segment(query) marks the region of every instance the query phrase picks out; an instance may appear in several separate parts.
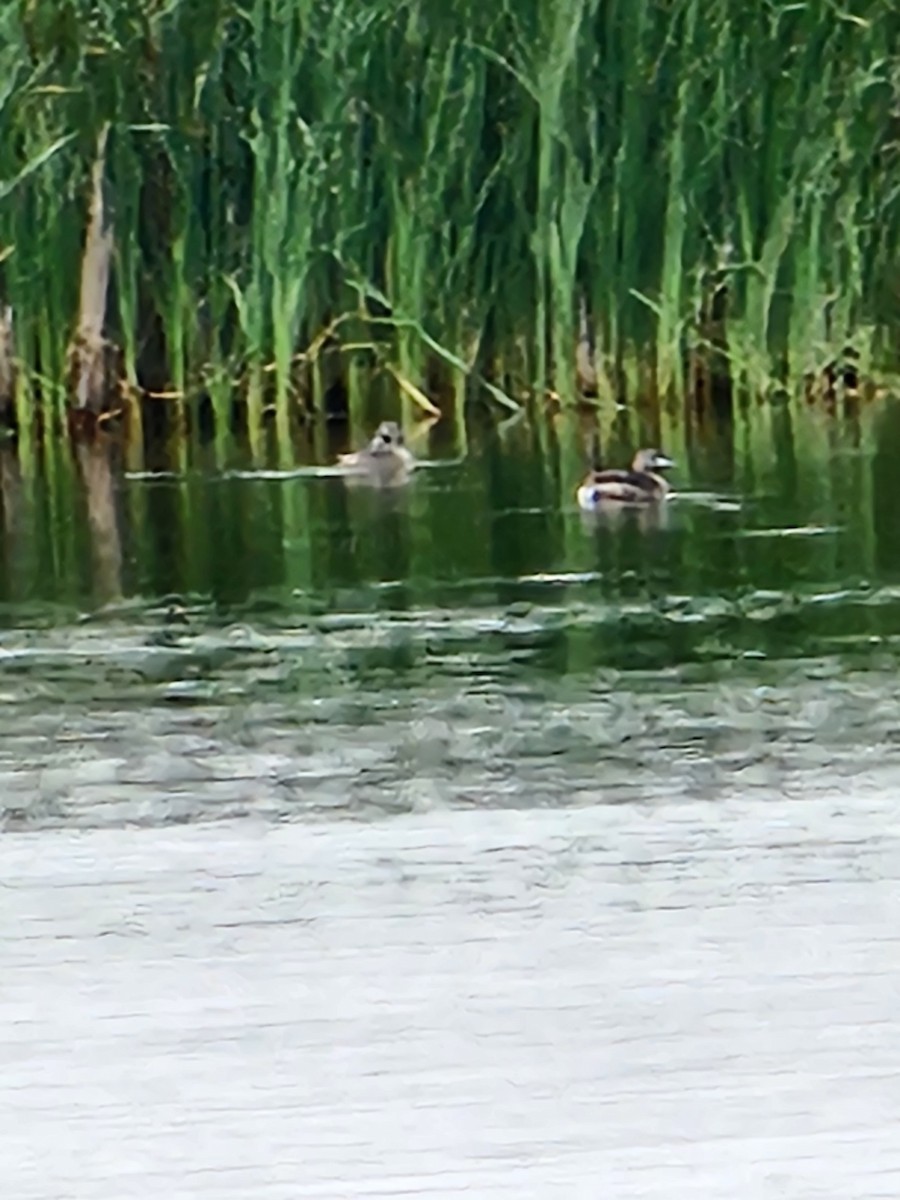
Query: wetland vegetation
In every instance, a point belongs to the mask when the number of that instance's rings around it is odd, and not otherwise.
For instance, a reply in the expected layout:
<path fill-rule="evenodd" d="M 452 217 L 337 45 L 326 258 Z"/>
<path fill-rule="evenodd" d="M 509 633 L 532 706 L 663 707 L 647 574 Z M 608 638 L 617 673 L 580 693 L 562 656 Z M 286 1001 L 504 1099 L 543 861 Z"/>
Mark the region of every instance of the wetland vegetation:
<path fill-rule="evenodd" d="M 154 626 L 229 621 L 237 614 L 275 614 L 278 622 L 336 620 L 326 633 L 348 660 L 369 661 L 342 637 L 340 621 L 387 613 L 377 670 L 404 670 L 419 654 L 465 676 L 511 612 L 539 613 L 512 651 L 530 663 L 625 668 L 630 658 L 666 666 L 795 652 L 834 653 L 841 637 L 854 654 L 892 654 L 895 404 L 867 402 L 866 387 L 897 360 L 898 14 L 890 3 L 759 5 L 740 11 L 721 0 L 526 0 L 497 5 L 290 0 L 28 3 L 3 9 L 0 109 L 0 384 L 14 436 L 0 443 L 1 613 L 3 626 L 71 624 L 87 613 Z M 573 505 L 590 437 L 598 432 L 605 462 L 625 465 L 638 445 L 661 445 L 677 462 L 669 523 L 623 521 L 613 536 L 584 522 Z M 386 418 L 401 420 L 414 453 L 431 462 L 399 496 L 377 497 L 314 473 Z M 123 409 L 123 438 L 56 437 L 85 412 L 110 430 Z M 446 620 L 459 627 L 460 660 L 442 645 Z M 800 402 L 813 380 L 825 403 Z"/>
<path fill-rule="evenodd" d="M 900 1075 L 896 938 L 900 713 L 900 397 L 889 393 L 900 329 L 900 6 L 893 0 L 9 0 L 0 6 L 0 652 L 1 1110 L 11 1118 L 2 1161 L 11 1195 L 131 1197 L 301 1194 L 715 1196 L 735 1194 L 900 1195 L 893 1112 Z M 608 515 L 579 512 L 574 499 L 596 439 L 606 465 L 625 465 L 642 445 L 672 454 L 672 501 Z M 321 467 L 393 420 L 420 461 L 407 487 L 352 486 Z"/>
<path fill-rule="evenodd" d="M 22 0 L 0 15 L 0 361 L 0 380 L 21 435 L 40 417 L 59 429 L 66 405 L 98 403 L 85 344 L 106 369 L 105 407 L 127 407 L 133 425 L 207 412 L 222 437 L 239 411 L 257 448 L 266 412 L 289 443 L 295 418 L 312 410 L 345 410 L 359 429 L 386 403 L 409 424 L 423 410 L 457 414 L 474 393 L 508 410 L 548 391 L 563 400 L 697 393 L 709 371 L 760 393 L 828 378 L 846 355 L 866 380 L 892 365 L 897 350 L 900 132 L 900 13 L 890 0 L 736 6 L 726 0 L 512 0 L 499 4 L 433 0 L 388 4 L 362 0 Z"/>

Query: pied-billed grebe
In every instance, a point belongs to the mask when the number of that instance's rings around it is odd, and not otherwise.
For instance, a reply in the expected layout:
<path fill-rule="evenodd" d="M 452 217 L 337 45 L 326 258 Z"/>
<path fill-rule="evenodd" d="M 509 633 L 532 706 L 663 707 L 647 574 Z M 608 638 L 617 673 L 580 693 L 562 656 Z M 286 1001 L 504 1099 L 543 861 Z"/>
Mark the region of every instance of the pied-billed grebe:
<path fill-rule="evenodd" d="M 384 487 L 398 486 L 407 482 L 416 465 L 415 458 L 405 445 L 402 431 L 396 422 L 386 421 L 379 425 L 368 446 L 361 450 L 343 454 L 338 457 L 338 464 L 353 479 Z"/>
<path fill-rule="evenodd" d="M 592 469 L 577 491 L 577 500 L 580 507 L 589 510 L 594 509 L 605 502 L 640 504 L 659 502 L 665 499 L 669 491 L 669 484 L 658 472 L 675 466 L 674 461 L 657 449 L 641 449 L 635 455 L 630 469 Z"/>

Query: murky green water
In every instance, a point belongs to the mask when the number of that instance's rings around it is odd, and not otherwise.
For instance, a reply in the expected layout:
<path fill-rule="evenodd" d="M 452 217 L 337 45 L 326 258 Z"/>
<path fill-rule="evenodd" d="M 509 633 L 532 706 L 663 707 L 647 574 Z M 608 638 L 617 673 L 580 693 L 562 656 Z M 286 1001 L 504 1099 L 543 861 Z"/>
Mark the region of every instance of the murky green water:
<path fill-rule="evenodd" d="M 473 433 L 466 455 L 433 441 L 431 463 L 406 491 L 385 496 L 306 472 L 253 472 L 237 458 L 156 477 L 88 464 L 89 490 L 71 462 L 31 475 L 7 451 L 2 459 L 3 531 L 0 619 L 0 804 L 10 825 L 189 822 L 250 812 L 278 820 L 310 814 L 376 814 L 449 806 L 549 806 L 716 797 L 726 788 L 782 795 L 805 792 L 842 774 L 893 787 L 900 716 L 897 659 L 900 628 L 900 494 L 893 448 L 900 443 L 900 407 L 885 403 L 854 418 L 776 409 L 681 436 L 675 497 L 662 520 L 591 521 L 576 510 L 572 496 L 583 464 L 522 424 L 501 435 Z"/>

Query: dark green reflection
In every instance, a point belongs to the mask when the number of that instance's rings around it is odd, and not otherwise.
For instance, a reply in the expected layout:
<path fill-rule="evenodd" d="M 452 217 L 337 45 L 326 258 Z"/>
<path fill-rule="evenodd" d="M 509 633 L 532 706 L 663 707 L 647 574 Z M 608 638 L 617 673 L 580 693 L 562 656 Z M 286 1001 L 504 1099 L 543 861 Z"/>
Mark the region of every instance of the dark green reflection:
<path fill-rule="evenodd" d="M 498 661 L 548 675 L 612 668 L 658 670 L 674 664 L 869 652 L 872 646 L 890 647 L 900 624 L 900 490 L 896 485 L 896 446 L 900 441 L 900 404 L 889 402 L 850 418 L 789 406 L 759 409 L 689 430 L 675 483 L 679 493 L 660 522 L 636 515 L 592 523 L 575 510 L 569 477 L 578 465 L 561 461 L 554 438 L 539 438 L 524 424 L 510 436 L 473 430 L 466 458 L 440 461 L 419 472 L 410 488 L 386 494 L 323 477 L 234 474 L 209 468 L 160 479 L 133 478 L 53 452 L 26 470 L 8 445 L 0 448 L 2 535 L 0 619 L 5 626 L 51 622 L 105 607 L 108 614 L 184 606 L 195 620 L 283 626 L 353 613 L 400 622 L 393 636 L 352 650 L 353 672 L 428 670 L 430 656 L 496 655 Z M 618 441 L 609 440 L 606 454 L 625 456 L 625 422 L 619 422 Z"/>

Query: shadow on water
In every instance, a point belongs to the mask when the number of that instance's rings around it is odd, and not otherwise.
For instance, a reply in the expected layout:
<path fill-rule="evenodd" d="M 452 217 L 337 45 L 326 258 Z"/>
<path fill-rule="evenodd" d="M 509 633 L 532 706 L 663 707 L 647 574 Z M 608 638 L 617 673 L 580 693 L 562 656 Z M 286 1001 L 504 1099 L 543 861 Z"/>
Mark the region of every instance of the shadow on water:
<path fill-rule="evenodd" d="M 507 437 L 474 437 L 466 459 L 435 460 L 408 488 L 384 495 L 310 473 L 248 474 L 235 463 L 153 477 L 129 475 L 97 447 L 59 455 L 35 473 L 0 446 L 3 575 L 0 584 L 0 806 L 9 827 L 201 821 L 250 812 L 277 820 L 324 814 L 362 816 L 445 806 L 551 806 L 716 797 L 730 791 L 804 795 L 844 774 L 894 786 L 900 711 L 896 666 L 900 628 L 900 539 L 892 447 L 899 442 L 900 405 L 888 404 L 849 421 L 809 410 L 766 408 L 735 424 L 692 431 L 665 517 L 622 512 L 613 520 L 586 519 L 573 505 L 574 481 L 522 426 Z"/>

